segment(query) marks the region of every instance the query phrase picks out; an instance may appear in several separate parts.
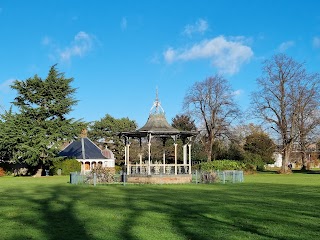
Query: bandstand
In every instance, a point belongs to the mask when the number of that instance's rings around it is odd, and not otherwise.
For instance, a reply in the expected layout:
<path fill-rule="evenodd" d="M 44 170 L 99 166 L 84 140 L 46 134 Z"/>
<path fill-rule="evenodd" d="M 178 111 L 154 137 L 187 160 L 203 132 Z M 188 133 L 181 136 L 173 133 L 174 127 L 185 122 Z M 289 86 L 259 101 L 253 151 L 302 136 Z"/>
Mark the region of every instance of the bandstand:
<path fill-rule="evenodd" d="M 120 133 L 120 136 L 125 138 L 125 163 L 127 178 L 127 182 L 138 183 L 187 183 L 192 181 L 191 164 L 191 156 L 192 138 L 197 135 L 197 132 L 187 131 L 181 131 L 173 127 L 167 122 L 164 111 L 158 98 L 158 93 L 156 99 L 152 107 L 147 121 L 145 125 L 136 131 Z M 164 147 L 166 141 L 171 138 L 173 139 L 174 158 L 174 162 L 168 162 L 165 149 L 163 149 L 162 159 L 153 159 L 151 151 L 152 139 L 157 138 L 162 139 Z M 130 156 L 130 138 L 139 139 L 140 147 L 139 159 L 135 159 L 135 161 L 131 161 Z M 146 145 L 148 150 L 147 157 L 143 157 L 142 150 L 142 145 Z M 182 147 L 182 159 L 178 159 L 178 147 Z M 177 140 L 182 139 L 182 146 L 178 146 Z"/>

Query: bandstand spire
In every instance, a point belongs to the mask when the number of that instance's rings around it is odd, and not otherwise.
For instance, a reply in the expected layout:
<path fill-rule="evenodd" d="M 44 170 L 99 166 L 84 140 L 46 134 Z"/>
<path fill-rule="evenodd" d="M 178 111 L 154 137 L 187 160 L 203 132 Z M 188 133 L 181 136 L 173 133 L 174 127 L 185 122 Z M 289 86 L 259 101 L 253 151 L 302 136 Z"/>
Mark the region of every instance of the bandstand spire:
<path fill-rule="evenodd" d="M 156 89 L 156 98 L 153 104 L 153 105 L 150 110 L 150 115 L 153 114 L 165 114 L 164 110 L 161 105 L 161 102 L 159 101 L 158 90 L 158 86 Z"/>

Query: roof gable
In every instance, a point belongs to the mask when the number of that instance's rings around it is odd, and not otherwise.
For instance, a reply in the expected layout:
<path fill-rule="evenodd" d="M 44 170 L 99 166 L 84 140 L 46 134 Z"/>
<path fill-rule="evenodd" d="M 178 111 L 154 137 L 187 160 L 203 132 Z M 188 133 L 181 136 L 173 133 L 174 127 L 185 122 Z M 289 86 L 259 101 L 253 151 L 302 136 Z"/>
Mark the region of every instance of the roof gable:
<path fill-rule="evenodd" d="M 71 143 L 64 149 L 59 153 L 59 156 L 61 156 L 79 159 L 107 159 L 101 154 L 101 149 L 90 140 L 91 139 L 85 138 L 81 138 L 80 140 L 76 140 Z"/>

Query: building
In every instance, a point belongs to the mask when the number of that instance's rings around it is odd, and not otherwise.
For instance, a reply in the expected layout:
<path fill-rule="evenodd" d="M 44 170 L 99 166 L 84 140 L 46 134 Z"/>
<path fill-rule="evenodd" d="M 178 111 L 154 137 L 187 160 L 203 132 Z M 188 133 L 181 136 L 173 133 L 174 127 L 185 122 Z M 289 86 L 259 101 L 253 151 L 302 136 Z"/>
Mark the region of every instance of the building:
<path fill-rule="evenodd" d="M 115 166 L 115 160 L 114 155 L 111 150 L 107 149 L 102 150 L 94 143 L 90 139 L 86 137 L 82 137 L 72 142 L 63 149 L 58 155 L 68 158 L 74 158 L 81 163 L 81 173 L 89 172 L 97 166 L 112 168 L 116 167 Z"/>

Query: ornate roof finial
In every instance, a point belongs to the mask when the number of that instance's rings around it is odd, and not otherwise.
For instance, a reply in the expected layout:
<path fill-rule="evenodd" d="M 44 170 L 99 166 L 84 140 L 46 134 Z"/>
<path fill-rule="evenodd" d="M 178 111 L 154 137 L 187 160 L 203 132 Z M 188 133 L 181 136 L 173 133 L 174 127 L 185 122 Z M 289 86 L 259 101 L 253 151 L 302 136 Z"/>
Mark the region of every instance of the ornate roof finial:
<path fill-rule="evenodd" d="M 156 89 L 156 98 L 151 109 L 150 110 L 150 114 L 163 114 L 165 113 L 163 107 L 162 109 L 161 104 L 159 100 L 158 93 L 158 86 Z"/>
<path fill-rule="evenodd" d="M 156 88 L 156 101 L 159 102 L 158 91 L 158 85 Z"/>

